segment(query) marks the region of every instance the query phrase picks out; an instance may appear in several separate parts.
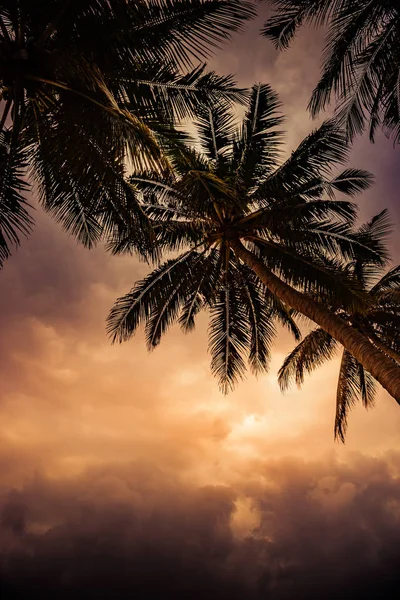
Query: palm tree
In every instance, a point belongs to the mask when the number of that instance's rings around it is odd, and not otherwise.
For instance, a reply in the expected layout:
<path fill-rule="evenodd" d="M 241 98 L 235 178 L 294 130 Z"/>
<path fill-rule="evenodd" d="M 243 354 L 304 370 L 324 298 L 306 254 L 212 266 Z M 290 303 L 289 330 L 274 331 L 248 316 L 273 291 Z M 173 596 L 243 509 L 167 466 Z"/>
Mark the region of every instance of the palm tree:
<path fill-rule="evenodd" d="M 341 309 L 335 310 L 337 314 L 361 333 L 367 336 L 376 347 L 382 350 L 395 361 L 400 364 L 400 266 L 395 267 L 376 280 L 381 271 L 374 265 L 358 259 L 348 264 L 348 270 L 368 292 L 370 299 L 367 311 L 362 314 L 356 312 L 350 313 Z M 376 393 L 375 380 L 354 357 L 351 353 L 343 348 L 336 397 L 335 438 L 339 438 L 344 442 L 347 428 L 348 412 L 360 398 L 366 408 L 373 405 Z M 320 328 L 315 328 L 302 340 L 286 358 L 279 372 L 278 380 L 282 390 L 285 391 L 293 380 L 300 387 L 304 380 L 305 373 L 310 372 L 334 356 L 339 346 L 333 337 Z M 386 234 L 388 225 L 386 211 L 382 211 L 360 230 L 361 235 L 366 231 L 382 237 Z"/>
<path fill-rule="evenodd" d="M 7 209 L 19 199 L 21 190 L 11 185 L 28 166 L 33 179 L 39 187 L 41 203 L 65 229 L 88 247 L 115 229 L 121 233 L 146 228 L 132 189 L 123 178 L 127 166 L 168 169 L 169 165 L 163 154 L 163 146 L 181 139 L 174 126 L 178 120 L 190 116 L 198 102 L 207 99 L 232 101 L 243 98 L 243 91 L 236 89 L 230 76 L 223 77 L 207 71 L 198 61 L 226 39 L 254 14 L 249 2 L 235 0 L 106 0 L 0 0 L 0 90 L 2 102 L 0 119 L 1 149 L 4 171 L 0 193 L 0 264 L 9 255 L 11 246 L 19 241 L 19 234 L 27 232 L 32 224 L 25 205 L 19 203 L 15 214 Z M 143 240 L 138 239 L 139 252 Z M 10 175 L 15 169 L 19 176 Z"/>
<path fill-rule="evenodd" d="M 268 20 L 263 31 L 264 35 L 273 40 L 278 48 L 287 48 L 299 27 L 305 23 L 310 23 L 318 25 L 328 24 L 328 29 L 324 54 L 322 74 L 319 82 L 314 90 L 308 107 L 314 116 L 329 103 L 333 94 L 338 100 L 337 116 L 346 126 L 347 133 L 350 139 L 365 129 L 366 121 L 369 117 L 369 131 L 372 142 L 377 128 L 382 127 L 388 137 L 392 135 L 395 143 L 400 143 L 400 52 L 399 48 L 400 26 L 400 12 L 398 0 L 269 0 L 278 13 Z"/>
<path fill-rule="evenodd" d="M 145 326 L 148 347 L 157 346 L 162 335 L 172 323 L 179 322 L 185 332 L 193 328 L 195 316 L 201 309 L 209 309 L 211 368 L 225 391 L 244 374 L 246 356 L 255 371 L 267 369 L 274 321 L 278 318 L 298 335 L 292 319 L 296 312 L 305 315 L 338 341 L 400 402 L 400 369 L 364 335 L 336 315 L 330 306 L 343 306 L 352 311 L 366 311 L 366 295 L 345 270 L 345 263 L 359 257 L 381 266 L 386 259 L 380 238 L 369 232 L 360 235 L 353 232 L 356 207 L 350 200 L 334 201 L 335 191 L 351 196 L 367 188 L 372 177 L 364 171 L 349 168 L 333 178 L 331 169 L 344 162 L 348 153 L 344 135 L 332 121 L 328 121 L 306 138 L 285 162 L 277 167 L 279 151 L 282 142 L 280 104 L 276 95 L 269 86 L 260 84 L 253 87 L 246 114 L 239 130 L 226 106 L 205 106 L 197 120 L 202 153 L 188 147 L 169 153 L 176 173 L 165 178 L 153 173 L 133 175 L 131 181 L 142 194 L 142 209 L 153 221 L 160 249 L 175 252 L 174 256 L 136 284 L 128 294 L 118 299 L 108 318 L 108 329 L 114 341 L 128 340 L 142 322 Z M 129 249 L 129 239 L 120 239 L 119 244 Z"/>

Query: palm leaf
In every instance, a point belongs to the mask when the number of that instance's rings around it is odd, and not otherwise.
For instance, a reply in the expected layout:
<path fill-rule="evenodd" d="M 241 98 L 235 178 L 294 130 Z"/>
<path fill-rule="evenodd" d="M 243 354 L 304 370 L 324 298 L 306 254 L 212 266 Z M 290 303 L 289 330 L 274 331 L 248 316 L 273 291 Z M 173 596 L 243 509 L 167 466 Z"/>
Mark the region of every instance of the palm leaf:
<path fill-rule="evenodd" d="M 0 8 L 2 44 L 8 48 L 0 74 L 7 99 L 1 123 L 4 127 L 8 113 L 13 115 L 13 143 L 20 142 L 29 153 L 28 161 L 40 190 L 42 204 L 68 232 L 90 248 L 105 237 L 112 252 L 137 251 L 144 255 L 152 235 L 132 188 L 124 180 L 125 168 L 166 171 L 172 167 L 165 158 L 165 148 L 182 143 L 187 138 L 175 128 L 177 120 L 193 115 L 199 102 L 244 100 L 244 91 L 236 88 L 231 77 L 205 71 L 204 65 L 194 66 L 192 60 L 205 55 L 225 40 L 256 13 L 250 3 L 233 0 L 164 0 L 135 2 L 123 0 L 65 0 L 9 2 L 5 1 Z M 2 234 L 3 260 L 9 253 L 9 244 L 18 243 L 18 233 L 27 233 L 30 224 L 21 202 L 13 217 L 19 227 Z M 29 58 L 29 72 L 16 73 L 18 46 Z M 8 226 L 3 208 L 4 229 Z"/>
<path fill-rule="evenodd" d="M 154 2 L 126 2 L 126 0 L 86 0 L 84 4 L 66 1 L 67 11 L 61 2 L 56 2 L 51 15 L 44 12 L 42 7 L 35 10 L 36 0 L 32 0 L 32 8 L 28 5 L 25 9 L 31 20 L 38 21 L 37 12 L 43 15 L 47 29 L 49 21 L 54 24 L 58 39 L 65 43 L 71 39 L 71 31 L 75 32 L 73 40 L 81 51 L 87 44 L 87 31 L 91 31 L 91 41 L 101 45 L 97 51 L 97 58 L 104 69 L 120 63 L 134 66 L 138 58 L 144 61 L 155 58 L 183 66 L 191 63 L 191 59 L 207 56 L 213 47 L 217 47 L 235 31 L 239 30 L 245 21 L 256 14 L 251 3 L 234 0 L 158 0 Z M 62 18 L 59 18 L 60 10 L 64 9 Z"/>
<path fill-rule="evenodd" d="M 322 221 L 320 222 L 311 223 L 301 231 L 301 236 L 295 231 L 293 235 L 293 242 L 296 243 L 298 237 L 301 246 L 311 252 L 313 247 L 316 250 L 324 248 L 324 251 L 330 256 L 341 256 L 347 261 L 356 259 L 366 264 L 383 266 L 388 261 L 388 252 L 386 246 L 380 238 L 368 232 L 353 231 L 351 223 Z"/>
<path fill-rule="evenodd" d="M 204 242 L 204 233 L 201 221 L 197 222 L 189 221 L 179 221 L 177 222 L 171 222 L 160 225 L 162 226 L 155 225 L 154 228 L 157 247 L 162 251 L 178 251 L 186 248 L 189 246 L 201 246 Z"/>
<path fill-rule="evenodd" d="M 221 277 L 221 265 L 219 252 L 215 250 L 211 250 L 202 268 L 202 272 L 194 283 L 185 303 L 183 305 L 179 321 L 182 331 L 186 333 L 193 330 L 195 325 L 195 318 L 200 311 L 204 308 L 212 305 Z"/>
<path fill-rule="evenodd" d="M 246 265 L 237 265 L 238 286 L 246 312 L 251 334 L 249 348 L 249 355 L 248 359 L 250 367 L 253 373 L 257 375 L 268 370 L 270 359 L 272 343 L 276 335 L 276 328 L 274 322 L 276 315 L 277 309 L 269 297 L 267 292 L 254 275 Z"/>
<path fill-rule="evenodd" d="M 278 151 L 282 141 L 282 132 L 276 128 L 283 123 L 283 118 L 279 111 L 281 104 L 276 94 L 268 84 L 258 84 L 253 86 L 245 117 L 235 145 L 235 154 L 234 159 L 237 165 L 237 179 L 241 186 L 250 191 L 259 178 L 268 174 L 275 165 L 279 155 Z"/>
<path fill-rule="evenodd" d="M 268 290 L 264 290 L 267 298 L 271 304 L 272 309 L 272 313 L 281 326 L 288 330 L 293 336 L 296 341 L 300 340 L 302 336 L 300 330 L 293 317 L 298 316 L 296 312 L 292 309 L 288 308 L 277 298 L 274 295 L 270 294 Z"/>
<path fill-rule="evenodd" d="M 326 361 L 331 359 L 335 353 L 337 348 L 337 342 L 320 327 L 311 331 L 295 348 L 286 358 L 278 373 L 278 382 L 282 391 L 286 391 L 294 380 L 299 388 L 303 384 L 305 373 L 310 373 Z"/>
<path fill-rule="evenodd" d="M 335 422 L 334 430 L 335 438 L 339 438 L 344 443 L 348 424 L 348 413 L 360 397 L 365 406 L 369 407 L 373 405 L 375 394 L 375 386 L 373 378 L 371 377 L 348 351 L 344 349 L 340 368 L 337 395 Z"/>
<path fill-rule="evenodd" d="M 262 30 L 262 34 L 270 39 L 275 43 L 276 47 L 282 49 L 288 47 L 299 27 L 306 21 L 316 22 L 318 24 L 323 24 L 331 14 L 336 12 L 338 7 L 342 4 L 342 0 L 302 0 L 272 0 L 271 4 L 279 13 L 270 17 Z"/>
<path fill-rule="evenodd" d="M 370 292 L 375 295 L 381 296 L 382 294 L 389 293 L 389 294 L 393 291 L 400 291 L 400 266 L 396 266 L 391 269 L 371 288 Z"/>
<path fill-rule="evenodd" d="M 295 195 L 301 193 L 309 187 L 315 185 L 315 180 L 320 181 L 330 174 L 334 165 L 343 163 L 348 159 L 349 151 L 345 136 L 334 120 L 324 121 L 321 126 L 306 137 L 286 161 L 266 179 L 260 183 L 253 195 L 254 199 L 259 200 L 275 198 L 279 201 L 284 197 Z"/>
<path fill-rule="evenodd" d="M 29 190 L 29 186 L 24 179 L 24 176 L 27 165 L 27 158 L 21 148 L 11 149 L 11 140 L 12 134 L 8 131 L 0 131 L 0 269 L 4 262 L 11 254 L 11 246 L 19 246 L 20 242 L 20 236 L 29 234 L 33 225 L 33 220 L 27 209 L 31 208 L 23 194 Z"/>
<path fill-rule="evenodd" d="M 381 256 L 381 264 L 385 264 L 389 257 L 389 255 L 386 244 L 386 240 L 393 228 L 393 224 L 386 208 L 376 215 L 368 222 L 360 227 L 358 229 L 355 233 L 355 237 L 362 246 L 366 246 L 378 256 Z"/>
<path fill-rule="evenodd" d="M 136 284 L 129 293 L 122 297 L 118 298 L 107 319 L 107 330 L 113 342 L 120 342 L 128 340 L 134 333 L 139 325 L 146 322 L 151 318 L 154 311 L 167 302 L 174 288 L 178 288 L 183 280 L 191 280 L 191 270 L 194 264 L 199 260 L 198 254 L 195 250 L 190 250 L 177 258 L 167 261 L 148 276 Z"/>
<path fill-rule="evenodd" d="M 152 349 L 159 345 L 161 338 L 171 324 L 178 321 L 181 310 L 185 310 L 188 301 L 192 296 L 194 288 L 205 272 L 209 272 L 213 265 L 203 254 L 194 253 L 192 257 L 188 258 L 185 262 L 180 264 L 180 270 L 184 264 L 185 273 L 179 273 L 179 268 L 169 272 L 167 283 L 163 277 L 163 290 L 156 301 L 152 306 L 151 311 L 147 319 L 145 329 L 146 341 L 148 349 Z"/>
<path fill-rule="evenodd" d="M 250 3 L 237 0 L 176 0 L 172 3 L 168 0 L 159 1 L 145 4 L 145 10 L 141 7 L 142 18 L 135 28 L 126 33 L 124 39 L 125 43 L 136 42 L 135 35 L 154 52 L 154 47 L 161 44 L 161 50 L 172 60 L 181 66 L 187 64 L 192 58 L 201 59 L 208 56 L 212 47 L 218 48 L 223 41 L 229 38 L 232 32 L 240 30 L 246 20 L 255 16 L 255 9 Z"/>
<path fill-rule="evenodd" d="M 225 394 L 243 377 L 246 369 L 244 357 L 248 353 L 251 342 L 251 336 L 248 324 L 246 308 L 243 304 L 240 291 L 228 272 L 225 285 L 218 291 L 210 309 L 209 332 L 209 348 L 211 356 L 211 371 L 217 378 L 221 389 Z"/>
<path fill-rule="evenodd" d="M 324 24 L 329 22 L 323 58 L 323 66 L 321 78 L 314 90 L 308 107 L 314 117 L 327 106 L 334 94 L 339 103 L 335 114 L 339 122 L 344 126 L 349 139 L 364 131 L 369 116 L 370 138 L 373 142 L 377 128 L 381 126 L 387 137 L 393 137 L 395 144 L 400 141 L 399 95 L 398 91 L 400 56 L 398 45 L 399 13 L 397 3 L 392 1 L 379 2 L 358 0 L 273 0 L 272 4 L 276 7 L 277 13 L 267 22 L 264 33 L 274 41 L 277 47 L 284 48 L 288 46 L 298 28 L 305 23 Z"/>
<path fill-rule="evenodd" d="M 146 64 L 135 72 L 131 72 L 122 81 L 127 99 L 126 107 L 138 114 L 142 114 L 145 119 L 153 118 L 160 119 L 165 122 L 174 122 L 194 116 L 197 112 L 199 104 L 225 102 L 229 104 L 234 101 L 241 102 L 245 100 L 245 91 L 236 87 L 231 75 L 221 76 L 212 71 L 210 72 L 205 71 L 206 65 L 200 65 L 183 74 L 169 64 L 157 62 L 153 65 Z"/>
<path fill-rule="evenodd" d="M 332 90 L 340 97 L 345 93 L 347 88 L 352 88 L 354 79 L 354 67 L 357 49 L 363 50 L 370 34 L 380 21 L 383 7 L 378 3 L 367 3 L 358 0 L 351 2 L 345 2 L 332 21 L 328 38 L 324 53 L 323 73 L 320 81 L 313 92 L 309 105 L 312 114 L 315 115 L 329 103 Z"/>
<path fill-rule="evenodd" d="M 340 219 L 346 222 L 348 226 L 355 220 L 356 214 L 356 205 L 350 202 L 343 201 L 323 200 L 292 202 L 293 198 L 289 198 L 285 203 L 280 203 L 276 202 L 269 206 L 250 213 L 243 218 L 239 223 L 243 232 L 259 231 L 268 231 L 273 234 L 280 235 L 284 235 L 292 229 L 304 230 L 312 224 L 316 224 L 320 221 L 329 221 L 333 219 Z"/>
<path fill-rule="evenodd" d="M 345 170 L 339 175 L 326 184 L 334 190 L 345 194 L 351 196 L 355 195 L 370 188 L 374 181 L 374 176 L 368 172 L 363 170 L 352 168 L 350 168 Z"/>
<path fill-rule="evenodd" d="M 355 62 L 351 81 L 341 98 L 336 111 L 338 121 L 344 125 L 348 136 L 350 140 L 364 131 L 367 112 L 371 111 L 376 101 L 382 102 L 382 96 L 381 77 L 383 70 L 391 70 L 390 61 L 396 70 L 396 62 L 390 51 L 390 45 L 397 44 L 398 32 L 398 17 L 397 15 L 384 25 L 384 30 L 380 32 L 379 36 L 370 43 L 363 53 Z M 372 141 L 374 128 L 370 129 Z"/>
<path fill-rule="evenodd" d="M 168 208 L 172 211 L 177 204 L 179 203 L 180 199 L 178 191 L 175 185 L 175 179 L 171 172 L 162 173 L 155 171 L 143 171 L 139 172 L 135 172 L 128 177 L 128 181 L 144 196 L 144 204 L 148 206 L 148 212 L 151 206 L 155 206 L 157 211 L 156 216 L 161 217 L 159 210 Z M 186 213 L 180 210 L 181 215 L 186 217 Z M 176 208 L 174 214 L 177 215 Z"/>
<path fill-rule="evenodd" d="M 70 126 L 58 128 L 53 126 L 49 132 L 45 123 L 38 123 L 40 143 L 31 147 L 30 160 L 33 170 L 32 174 L 40 187 L 40 197 L 44 208 L 71 234 L 88 247 L 92 247 L 104 237 L 108 238 L 110 247 L 115 251 L 127 250 L 125 240 L 130 240 L 128 246 L 144 255 L 151 251 L 153 237 L 149 223 L 139 205 L 135 190 L 125 179 L 124 167 L 118 154 L 118 149 L 111 146 L 105 152 L 103 143 L 99 143 L 86 129 Z M 77 147 L 86 148 L 83 154 L 75 152 Z M 90 162 L 87 161 L 86 156 L 90 156 Z"/>
<path fill-rule="evenodd" d="M 226 155 L 233 138 L 235 127 L 235 120 L 229 107 L 224 103 L 215 104 L 210 102 L 208 105 L 201 105 L 198 109 L 198 115 L 195 123 L 203 152 L 211 159 L 217 161 Z"/>

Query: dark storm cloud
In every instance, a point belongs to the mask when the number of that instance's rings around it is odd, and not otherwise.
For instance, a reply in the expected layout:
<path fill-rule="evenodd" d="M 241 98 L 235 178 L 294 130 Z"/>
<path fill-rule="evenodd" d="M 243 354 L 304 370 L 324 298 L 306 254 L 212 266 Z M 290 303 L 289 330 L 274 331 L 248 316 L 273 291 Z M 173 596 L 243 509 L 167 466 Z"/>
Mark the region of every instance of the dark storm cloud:
<path fill-rule="evenodd" d="M 194 488 L 164 474 L 154 465 L 111 466 L 92 470 L 75 481 L 36 480 L 21 491 L 5 490 L 2 495 L 1 537 L 3 598 L 106 598 L 129 597 L 143 598 L 238 599 L 305 600 L 367 598 L 394 599 L 400 591 L 400 560 L 398 549 L 400 538 L 400 456 L 393 454 L 380 459 L 355 457 L 349 466 L 333 462 L 308 464 L 293 460 L 259 465 L 258 482 L 249 486 L 244 478 L 231 485 Z M 243 537 L 237 534 L 235 522 L 241 518 L 235 509 L 245 495 L 257 517 L 258 526 Z"/>

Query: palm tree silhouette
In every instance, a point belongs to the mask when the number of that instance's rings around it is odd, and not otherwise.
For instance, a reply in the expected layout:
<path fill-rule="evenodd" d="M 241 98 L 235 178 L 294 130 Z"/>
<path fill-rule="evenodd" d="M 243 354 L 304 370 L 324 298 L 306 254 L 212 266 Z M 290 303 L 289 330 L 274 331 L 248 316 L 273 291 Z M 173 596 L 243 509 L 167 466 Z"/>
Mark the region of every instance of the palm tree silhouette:
<path fill-rule="evenodd" d="M 348 264 L 349 273 L 358 280 L 367 291 L 370 298 L 367 311 L 361 314 L 356 312 L 350 313 L 340 309 L 336 311 L 339 316 L 363 334 L 395 361 L 400 364 L 400 266 L 394 267 L 382 276 L 382 269 L 366 261 L 358 259 Z M 373 405 L 376 392 L 374 379 L 354 357 L 351 353 L 343 349 L 336 396 L 335 436 L 344 442 L 347 428 L 348 412 L 357 400 L 361 399 L 366 408 Z M 305 373 L 309 373 L 334 356 L 339 346 L 333 337 L 320 328 L 316 328 L 305 337 L 286 358 L 279 371 L 278 382 L 284 392 L 294 380 L 300 388 L 304 380 Z M 388 230 L 387 212 L 383 211 L 360 229 L 360 233 L 372 232 L 374 236 L 384 237 Z"/>
<path fill-rule="evenodd" d="M 141 0 L 0 0 L 0 74 L 2 109 L 0 120 L 0 151 L 3 170 L 0 192 L 0 265 L 9 254 L 11 246 L 19 243 L 19 233 L 27 233 L 33 223 L 21 198 L 24 190 L 15 185 L 28 165 L 40 190 L 41 203 L 68 231 L 89 248 L 104 235 L 115 229 L 137 235 L 139 252 L 143 241 L 137 231 L 146 227 L 142 213 L 138 210 L 134 193 L 123 177 L 127 163 L 137 167 L 168 169 L 169 165 L 163 154 L 162 147 L 181 138 L 174 127 L 177 120 L 191 116 L 198 101 L 209 99 L 230 101 L 243 98 L 243 91 L 236 89 L 230 76 L 223 77 L 194 65 L 238 29 L 255 12 L 250 4 L 236 0 L 158 0 L 154 2 Z"/>
<path fill-rule="evenodd" d="M 400 143 L 400 53 L 399 48 L 400 26 L 400 12 L 398 0 L 365 1 L 361 0 L 269 0 L 278 13 L 268 20 L 263 31 L 264 35 L 273 40 L 278 48 L 287 48 L 298 28 L 306 22 L 320 25 L 328 23 L 321 78 L 312 95 L 309 105 L 312 115 L 317 115 L 330 101 L 333 94 L 338 98 L 337 118 L 344 123 L 350 140 L 365 129 L 368 114 L 370 139 L 373 140 L 377 128 L 382 127 L 387 135 L 393 137 L 395 143 Z"/>
<path fill-rule="evenodd" d="M 316 323 L 339 342 L 400 402 L 400 368 L 365 336 L 343 320 L 331 307 L 343 307 L 350 311 L 365 312 L 368 299 L 361 286 L 346 272 L 345 263 L 358 257 L 380 266 L 386 262 L 386 253 L 381 240 L 372 230 L 362 234 L 354 232 L 355 206 L 351 201 L 337 201 L 332 197 L 338 191 L 351 196 L 368 187 L 372 177 L 364 171 L 349 168 L 333 178 L 331 169 L 345 160 L 348 152 L 344 135 L 331 120 L 307 137 L 284 163 L 278 166 L 278 155 L 282 140 L 280 106 L 277 96 L 269 86 L 260 84 L 253 87 L 246 114 L 239 131 L 227 106 L 205 106 L 197 120 L 202 153 L 190 148 L 171 149 L 170 156 L 176 174 L 165 178 L 153 173 L 133 175 L 131 181 L 142 194 L 142 209 L 153 221 L 160 250 L 178 253 L 136 284 L 126 296 L 118 299 L 108 318 L 108 329 L 114 341 L 128 340 L 140 324 L 144 322 L 148 347 L 154 347 L 171 324 L 178 321 L 185 332 L 190 330 L 199 311 L 206 308 L 210 310 L 210 336 L 211 368 L 224 391 L 233 386 L 246 370 L 245 357 L 254 371 L 267 369 L 275 320 L 279 319 L 298 335 L 291 310 L 304 315 Z M 129 238 L 119 242 L 129 249 Z"/>

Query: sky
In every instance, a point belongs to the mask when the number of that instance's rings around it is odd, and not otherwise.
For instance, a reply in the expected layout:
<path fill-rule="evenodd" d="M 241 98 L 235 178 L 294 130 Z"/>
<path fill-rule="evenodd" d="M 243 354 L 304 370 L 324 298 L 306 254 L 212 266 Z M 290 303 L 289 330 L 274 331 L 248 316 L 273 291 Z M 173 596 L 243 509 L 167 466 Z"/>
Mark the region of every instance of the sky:
<path fill-rule="evenodd" d="M 393 399 L 380 390 L 375 408 L 367 412 L 361 406 L 352 411 L 346 446 L 333 441 L 333 423 L 338 359 L 315 372 L 300 390 L 294 388 L 282 396 L 276 381 L 276 372 L 294 342 L 282 332 L 275 345 L 270 373 L 257 379 L 250 376 L 229 396 L 222 396 L 209 371 L 206 315 L 199 319 L 195 332 L 185 335 L 173 328 L 155 351 L 147 353 L 142 332 L 124 345 L 111 346 L 105 332 L 105 319 L 115 299 L 125 293 L 149 268 L 130 257 L 111 257 L 100 247 L 90 252 L 79 246 L 38 208 L 36 229 L 1 272 L 0 317 L 0 598 L 117 598 L 129 593 L 139 598 L 164 597 L 222 600 L 306 600 L 338 598 L 397 598 L 400 587 L 398 543 L 400 539 L 400 409 Z M 279 94 L 287 117 L 287 153 L 315 126 L 306 113 L 307 100 L 318 76 L 322 33 L 311 29 L 304 30 L 288 52 L 278 53 L 258 32 L 260 21 L 251 24 L 211 60 L 212 67 L 223 73 L 233 72 L 242 87 L 259 81 L 270 83 Z M 388 206 L 394 225 L 391 247 L 394 262 L 400 259 L 398 181 L 399 150 L 382 137 L 372 146 L 366 138 L 356 141 L 349 164 L 372 171 L 377 176 L 374 187 L 358 199 L 362 220 Z"/>

